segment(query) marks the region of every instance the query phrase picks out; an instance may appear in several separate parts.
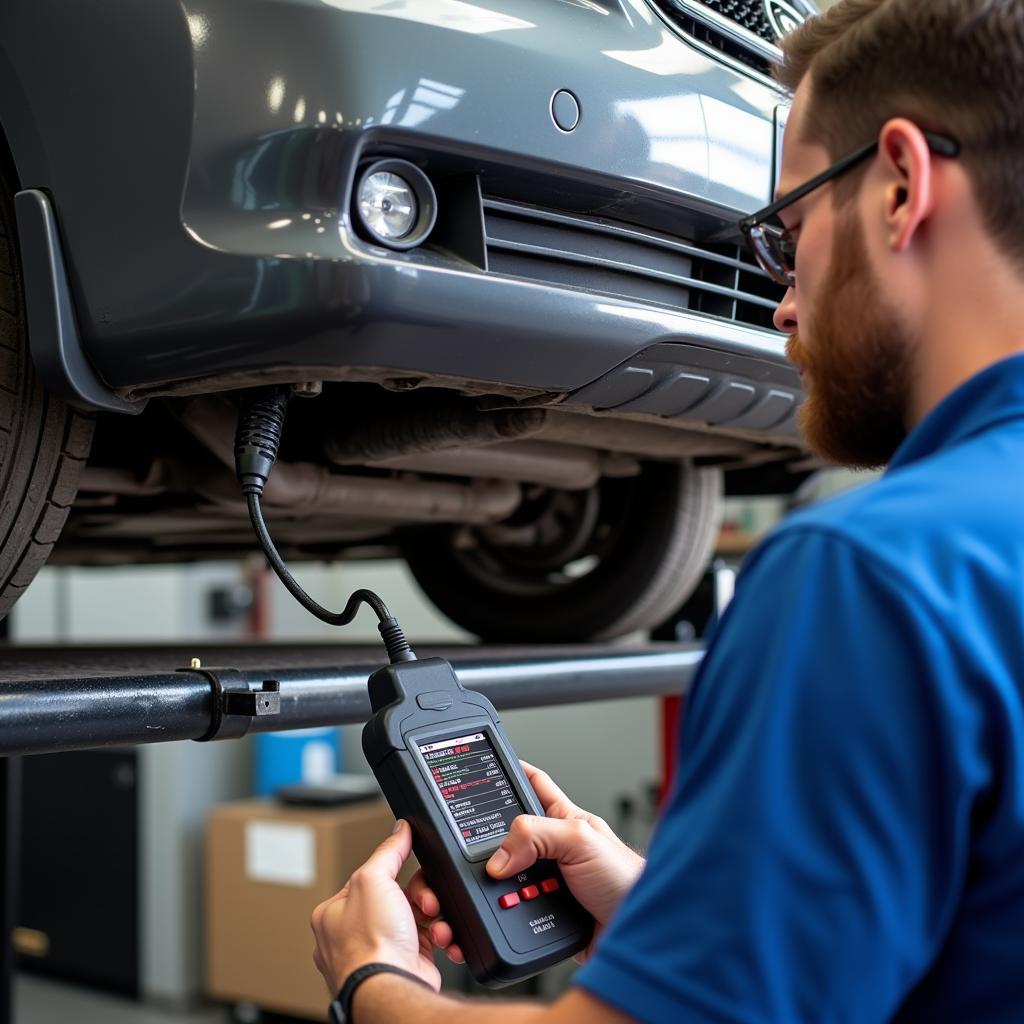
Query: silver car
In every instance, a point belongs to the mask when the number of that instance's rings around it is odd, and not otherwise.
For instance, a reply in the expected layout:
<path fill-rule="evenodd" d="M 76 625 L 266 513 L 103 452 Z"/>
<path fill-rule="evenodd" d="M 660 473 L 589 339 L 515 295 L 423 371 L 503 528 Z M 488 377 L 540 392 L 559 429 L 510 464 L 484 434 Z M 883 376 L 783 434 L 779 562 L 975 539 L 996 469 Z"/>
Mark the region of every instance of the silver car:
<path fill-rule="evenodd" d="M 611 637 L 656 625 L 680 606 L 701 576 L 715 544 L 722 490 L 778 493 L 798 484 L 805 456 L 794 422 L 802 392 L 771 319 L 780 292 L 743 249 L 735 221 L 769 200 L 787 101 L 768 75 L 778 35 L 814 11 L 806 0 L 138 0 L 3 0 L 0 20 L 0 610 L 7 611 L 43 563 L 107 564 L 221 558 L 255 550 L 231 462 L 239 393 L 285 383 L 292 391 L 281 456 L 263 498 L 270 528 L 286 558 L 325 560 L 400 553 L 437 607 L 467 629 L 491 640 L 538 641 Z"/>

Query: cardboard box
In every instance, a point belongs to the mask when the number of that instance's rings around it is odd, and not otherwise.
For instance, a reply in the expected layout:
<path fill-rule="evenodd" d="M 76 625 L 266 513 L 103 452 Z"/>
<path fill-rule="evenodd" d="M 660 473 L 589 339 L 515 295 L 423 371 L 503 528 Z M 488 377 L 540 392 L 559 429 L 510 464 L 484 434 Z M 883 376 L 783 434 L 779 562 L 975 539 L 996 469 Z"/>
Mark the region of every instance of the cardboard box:
<path fill-rule="evenodd" d="M 218 806 L 208 817 L 205 856 L 205 883 L 206 991 L 211 997 L 234 1003 L 247 1002 L 272 1011 L 324 1021 L 331 996 L 312 962 L 314 941 L 309 922 L 313 907 L 338 891 L 393 827 L 394 818 L 384 800 L 373 800 L 330 809 L 289 807 L 256 800 Z M 407 865 L 399 882 L 404 884 L 416 866 Z"/>

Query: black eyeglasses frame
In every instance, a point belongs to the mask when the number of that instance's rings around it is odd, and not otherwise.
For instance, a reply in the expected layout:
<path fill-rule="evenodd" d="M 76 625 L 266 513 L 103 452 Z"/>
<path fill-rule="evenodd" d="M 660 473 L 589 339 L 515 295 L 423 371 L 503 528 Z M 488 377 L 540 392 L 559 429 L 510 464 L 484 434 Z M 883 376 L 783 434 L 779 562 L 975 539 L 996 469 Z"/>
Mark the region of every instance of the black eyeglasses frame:
<path fill-rule="evenodd" d="M 765 223 L 777 217 L 780 212 L 830 181 L 840 176 L 875 153 L 879 147 L 880 140 L 876 139 L 842 158 L 823 171 L 760 210 L 738 221 L 738 225 L 759 264 L 777 283 L 792 286 L 795 272 L 790 268 L 785 268 L 785 277 L 780 277 L 780 268 L 765 266 L 763 254 L 753 237 L 755 229 L 763 227 L 779 228 Z M 947 136 L 924 130 L 923 135 L 930 150 L 937 155 L 948 158 L 956 158 L 961 152 L 960 144 Z"/>

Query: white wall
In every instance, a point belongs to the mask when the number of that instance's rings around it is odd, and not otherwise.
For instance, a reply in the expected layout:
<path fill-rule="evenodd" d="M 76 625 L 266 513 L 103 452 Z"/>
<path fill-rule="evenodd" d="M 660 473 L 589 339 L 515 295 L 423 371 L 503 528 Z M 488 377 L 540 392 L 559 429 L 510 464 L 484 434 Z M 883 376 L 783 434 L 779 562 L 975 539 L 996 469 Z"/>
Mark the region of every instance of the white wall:
<path fill-rule="evenodd" d="M 206 613 L 206 594 L 211 587 L 236 585 L 244 579 L 242 567 L 234 562 L 184 566 L 170 565 L 83 569 L 45 566 L 10 613 L 11 640 L 20 643 L 108 643 L 175 642 L 184 639 L 225 641 L 242 636 L 242 624 L 222 625 L 210 622 Z"/>

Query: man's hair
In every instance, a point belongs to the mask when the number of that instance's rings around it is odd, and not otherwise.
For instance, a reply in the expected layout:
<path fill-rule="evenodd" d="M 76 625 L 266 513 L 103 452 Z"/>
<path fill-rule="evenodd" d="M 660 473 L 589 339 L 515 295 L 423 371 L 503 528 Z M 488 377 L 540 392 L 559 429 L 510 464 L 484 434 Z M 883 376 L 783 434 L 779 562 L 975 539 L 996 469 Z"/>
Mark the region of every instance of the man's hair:
<path fill-rule="evenodd" d="M 976 200 L 990 234 L 1006 253 L 1024 264 L 1024 0 L 842 0 L 823 14 L 811 19 L 782 39 L 783 58 L 774 71 L 779 82 L 792 92 L 809 75 L 810 101 L 802 129 L 806 139 L 824 144 L 834 160 L 876 137 L 887 120 L 903 115 L 922 128 L 947 135 L 961 144 L 961 159 L 971 180 Z M 860 175 L 854 175 L 835 190 L 837 203 L 847 198 Z"/>

